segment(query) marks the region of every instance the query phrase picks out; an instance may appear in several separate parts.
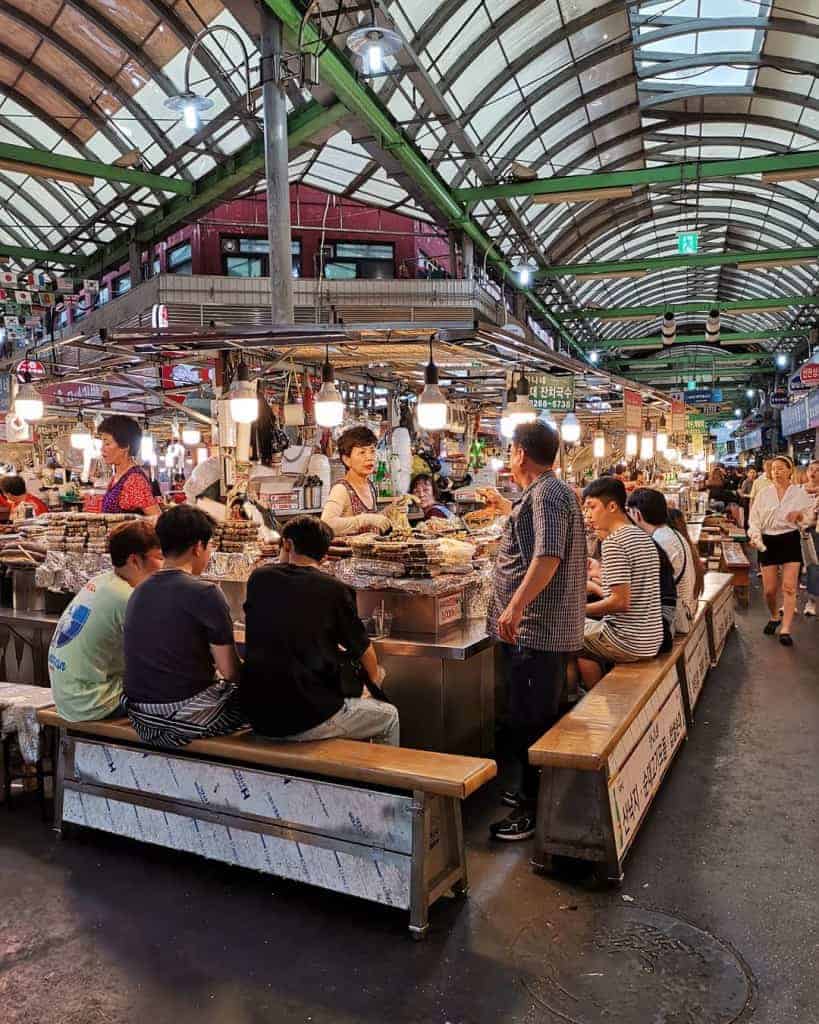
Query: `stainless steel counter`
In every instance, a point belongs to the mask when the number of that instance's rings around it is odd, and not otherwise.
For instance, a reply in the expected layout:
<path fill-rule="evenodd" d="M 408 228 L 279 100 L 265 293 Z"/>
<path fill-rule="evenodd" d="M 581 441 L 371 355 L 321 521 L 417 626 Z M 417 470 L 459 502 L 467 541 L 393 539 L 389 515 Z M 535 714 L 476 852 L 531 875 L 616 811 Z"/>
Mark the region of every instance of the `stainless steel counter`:
<path fill-rule="evenodd" d="M 398 656 L 433 657 L 448 660 L 464 661 L 492 646 L 494 640 L 487 634 L 484 622 L 476 620 L 451 629 L 439 637 L 426 639 L 418 636 L 392 636 L 388 638 L 373 640 L 378 654 Z"/>

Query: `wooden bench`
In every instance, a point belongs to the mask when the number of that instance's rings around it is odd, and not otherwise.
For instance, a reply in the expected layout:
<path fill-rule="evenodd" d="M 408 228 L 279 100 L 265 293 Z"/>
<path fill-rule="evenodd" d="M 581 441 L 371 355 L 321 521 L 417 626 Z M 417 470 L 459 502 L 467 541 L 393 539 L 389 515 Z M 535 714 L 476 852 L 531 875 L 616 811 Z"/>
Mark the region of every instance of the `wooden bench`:
<path fill-rule="evenodd" d="M 460 802 L 497 774 L 494 760 L 436 753 L 337 739 L 308 743 L 279 744 L 246 731 L 219 738 L 195 741 L 180 750 L 160 750 L 143 745 L 126 719 L 68 724 L 51 708 L 38 712 L 39 721 L 60 731 L 55 794 L 55 828 L 61 833 L 65 824 L 85 826 L 285 877 L 409 911 L 412 936 L 422 939 L 428 927 L 428 908 L 448 891 L 464 895 L 468 888 Z"/>
<path fill-rule="evenodd" d="M 709 572 L 705 574 L 704 590 L 699 603 L 705 609 L 712 666 L 716 666 L 722 654 L 727 637 L 735 622 L 735 613 L 733 587 L 733 576 L 729 573 Z"/>
<path fill-rule="evenodd" d="M 733 621 L 733 591 L 731 575 L 708 573 L 697 616 L 689 635 L 676 638 L 672 651 L 653 660 L 615 666 L 591 692 L 529 749 L 529 763 L 541 767 L 534 866 L 545 870 L 551 856 L 560 855 L 595 862 L 599 874 L 613 881 L 621 880 L 623 862 L 692 720 L 709 666 L 717 663 Z"/>
<path fill-rule="evenodd" d="M 681 688 L 687 723 L 690 729 L 694 719 L 694 710 L 701 694 L 707 674 L 711 666 L 711 653 L 706 612 L 708 607 L 700 601 L 696 616 L 688 635 L 675 639 L 675 645 L 681 645 L 681 654 L 678 664 Z"/>
<path fill-rule="evenodd" d="M 724 540 L 721 545 L 720 572 L 731 574 L 735 594 L 743 607 L 748 607 L 750 592 L 750 562 L 738 540 Z"/>
<path fill-rule="evenodd" d="M 529 749 L 529 763 L 541 767 L 534 866 L 545 870 L 551 856 L 560 855 L 594 862 L 599 875 L 613 881 L 621 880 L 623 862 L 665 774 L 687 731 L 678 664 L 685 643 L 679 642 L 670 653 L 650 661 L 616 666 L 589 694 Z"/>

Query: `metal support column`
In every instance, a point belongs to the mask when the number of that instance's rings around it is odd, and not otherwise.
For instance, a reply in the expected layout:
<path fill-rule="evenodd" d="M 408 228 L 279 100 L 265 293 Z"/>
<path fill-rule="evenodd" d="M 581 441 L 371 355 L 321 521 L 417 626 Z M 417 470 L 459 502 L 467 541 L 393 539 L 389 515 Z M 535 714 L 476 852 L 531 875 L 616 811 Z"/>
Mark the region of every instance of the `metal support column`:
<path fill-rule="evenodd" d="M 270 247 L 269 270 L 270 274 L 272 323 L 293 323 L 290 204 L 289 200 L 287 115 L 285 93 L 281 80 L 282 24 L 264 3 L 260 7 L 261 21 L 261 67 L 267 195 L 268 238 Z"/>
<path fill-rule="evenodd" d="M 466 280 L 474 280 L 475 275 L 474 260 L 474 244 L 472 238 L 465 234 L 462 234 L 463 270 L 463 275 Z"/>
<path fill-rule="evenodd" d="M 457 241 L 455 229 L 449 229 L 448 233 L 449 253 L 449 272 L 451 280 L 457 279 L 463 276 L 459 272 L 457 254 Z"/>
<path fill-rule="evenodd" d="M 128 246 L 129 270 L 130 279 L 132 288 L 136 288 L 141 282 L 141 248 L 138 242 L 131 240 Z"/>

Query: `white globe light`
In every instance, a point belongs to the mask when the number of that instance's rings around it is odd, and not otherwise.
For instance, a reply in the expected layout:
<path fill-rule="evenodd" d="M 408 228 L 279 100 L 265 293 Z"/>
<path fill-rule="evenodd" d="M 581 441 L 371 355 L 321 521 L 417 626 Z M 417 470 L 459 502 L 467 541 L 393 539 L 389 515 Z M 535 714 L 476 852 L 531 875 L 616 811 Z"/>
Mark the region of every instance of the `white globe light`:
<path fill-rule="evenodd" d="M 192 447 L 197 446 L 201 439 L 201 431 L 195 424 L 189 423 L 182 428 L 181 435 L 182 442 L 185 446 Z"/>
<path fill-rule="evenodd" d="M 564 442 L 569 443 L 575 443 L 580 440 L 581 432 L 581 425 L 574 412 L 569 412 L 564 418 L 561 428 L 561 436 Z"/>
<path fill-rule="evenodd" d="M 625 443 L 625 455 L 628 457 L 636 457 L 638 450 L 639 443 L 637 433 L 630 431 L 626 434 Z"/>
<path fill-rule="evenodd" d="M 446 398 L 437 384 L 427 384 L 418 400 L 416 411 L 419 426 L 423 429 L 433 431 L 443 430 L 446 425 L 448 408 Z"/>
<path fill-rule="evenodd" d="M 42 419 L 44 412 L 44 403 L 30 382 L 26 382 L 20 386 L 14 401 L 14 412 L 24 420 L 30 422 Z"/>
<path fill-rule="evenodd" d="M 230 389 L 230 410 L 232 419 L 237 423 L 246 424 L 254 422 L 258 415 L 258 400 L 256 382 L 250 382 L 247 365 L 243 362 L 239 364 L 236 378 L 233 382 Z"/>
<path fill-rule="evenodd" d="M 324 383 L 316 396 L 314 404 L 315 416 L 317 425 L 328 428 L 337 427 L 342 423 L 344 414 L 344 405 L 341 397 L 334 383 L 330 381 Z"/>

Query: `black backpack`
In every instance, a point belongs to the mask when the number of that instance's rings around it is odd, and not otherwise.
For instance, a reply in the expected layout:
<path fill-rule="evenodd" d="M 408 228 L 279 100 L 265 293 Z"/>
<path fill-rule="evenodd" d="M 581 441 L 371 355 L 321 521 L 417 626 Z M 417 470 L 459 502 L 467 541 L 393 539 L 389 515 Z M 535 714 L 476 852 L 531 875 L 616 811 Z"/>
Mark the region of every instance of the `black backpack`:
<path fill-rule="evenodd" d="M 667 653 L 672 649 L 677 603 L 677 582 L 670 559 L 664 549 L 655 541 L 659 559 L 659 572 L 663 636 L 660 653 Z"/>

